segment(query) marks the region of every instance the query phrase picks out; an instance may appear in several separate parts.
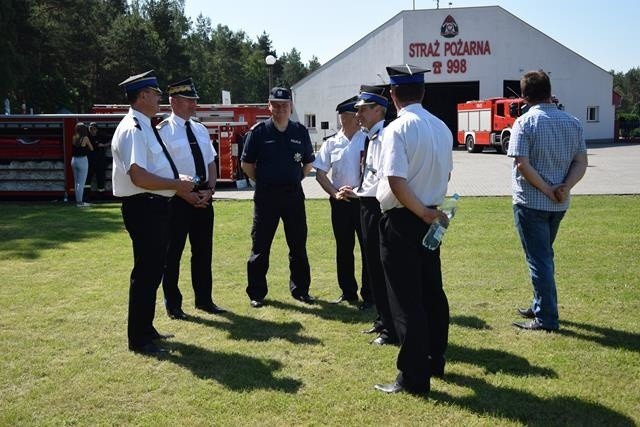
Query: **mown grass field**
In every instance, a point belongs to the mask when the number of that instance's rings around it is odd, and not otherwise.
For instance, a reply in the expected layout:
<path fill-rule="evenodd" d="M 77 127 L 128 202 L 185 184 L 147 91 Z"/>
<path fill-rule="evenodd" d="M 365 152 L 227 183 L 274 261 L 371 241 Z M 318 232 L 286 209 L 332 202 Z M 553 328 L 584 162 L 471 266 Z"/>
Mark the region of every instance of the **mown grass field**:
<path fill-rule="evenodd" d="M 244 291 L 252 209 L 251 201 L 215 202 L 214 301 L 231 312 L 217 317 L 194 310 L 188 270 L 188 256 L 184 256 L 181 280 L 185 311 L 193 316 L 191 322 L 168 320 L 162 305 L 162 293 L 157 294 L 156 329 L 177 335 L 165 345 L 173 352 L 160 360 L 127 351 L 126 326 L 129 275 L 132 261 L 130 240 L 123 227 L 118 204 L 104 204 L 85 209 L 59 203 L 0 203 L 0 425 L 354 425 L 572 425 L 623 426 L 640 424 L 640 196 L 587 196 L 575 197 L 560 230 L 555 249 L 561 323 L 560 333 L 519 331 L 511 326 L 516 306 L 527 306 L 531 293 L 525 262 L 513 225 L 510 197 L 463 198 L 442 249 L 444 279 L 452 313 L 446 378 L 433 380 L 429 399 L 403 394 L 390 396 L 374 391 L 373 384 L 394 379 L 397 348 L 369 346 L 370 336 L 359 333 L 372 321 L 373 313 L 327 303 L 339 295 L 334 268 L 334 247 L 327 200 L 307 201 L 312 282 L 311 292 L 321 303 L 309 308 L 289 297 L 285 241 L 280 227 L 273 246 L 267 307 L 252 310 Z"/>

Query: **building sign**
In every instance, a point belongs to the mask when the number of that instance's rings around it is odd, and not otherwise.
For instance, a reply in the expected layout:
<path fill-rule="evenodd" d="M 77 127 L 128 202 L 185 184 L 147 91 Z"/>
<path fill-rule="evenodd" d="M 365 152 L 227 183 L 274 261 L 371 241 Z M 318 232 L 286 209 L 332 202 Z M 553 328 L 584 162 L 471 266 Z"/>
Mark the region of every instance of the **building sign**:
<path fill-rule="evenodd" d="M 476 56 L 480 56 L 491 55 L 491 48 L 489 40 L 463 40 L 462 38 L 452 39 L 459 34 L 459 28 L 456 22 L 452 16 L 448 14 L 441 26 L 440 35 L 448 40 L 442 42 L 437 39 L 433 41 L 417 42 L 410 42 L 408 48 L 409 57 L 414 58 L 432 58 L 436 59 L 432 63 L 432 70 L 434 74 L 465 74 L 469 69 L 471 57 Z"/>

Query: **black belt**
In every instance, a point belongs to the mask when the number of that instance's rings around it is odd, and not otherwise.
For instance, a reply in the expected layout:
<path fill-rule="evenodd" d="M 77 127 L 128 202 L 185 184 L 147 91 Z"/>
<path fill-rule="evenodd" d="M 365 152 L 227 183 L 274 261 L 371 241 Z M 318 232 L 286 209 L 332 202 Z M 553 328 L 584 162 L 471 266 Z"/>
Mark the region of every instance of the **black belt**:
<path fill-rule="evenodd" d="M 173 197 L 164 196 L 153 193 L 146 192 L 144 193 L 140 193 L 133 195 L 124 197 L 123 199 L 126 200 L 160 200 L 169 202 L 168 201 Z"/>

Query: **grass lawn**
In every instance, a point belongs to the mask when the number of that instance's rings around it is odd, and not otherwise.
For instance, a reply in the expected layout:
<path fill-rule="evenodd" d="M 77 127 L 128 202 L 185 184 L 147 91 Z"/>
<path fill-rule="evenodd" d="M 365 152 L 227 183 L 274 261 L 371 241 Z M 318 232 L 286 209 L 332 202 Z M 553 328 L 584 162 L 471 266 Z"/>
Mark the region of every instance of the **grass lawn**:
<path fill-rule="evenodd" d="M 252 212 L 252 201 L 215 202 L 214 301 L 231 312 L 218 317 L 194 310 L 187 255 L 183 257 L 181 283 L 185 310 L 193 319 L 187 322 L 170 320 L 163 311 L 161 290 L 156 305 L 156 329 L 177 335 L 166 344 L 172 354 L 160 359 L 137 355 L 127 350 L 126 327 L 129 275 L 132 263 L 130 241 L 122 223 L 118 204 L 104 204 L 82 209 L 60 203 L 1 203 L 0 226 L 0 425 L 380 425 L 579 425 L 614 426 L 640 424 L 640 199 L 636 196 L 576 196 L 560 228 L 555 249 L 561 323 L 560 333 L 520 331 L 511 326 L 516 307 L 528 305 L 531 295 L 528 273 L 513 224 L 510 197 L 463 198 L 442 249 L 444 280 L 452 313 L 445 379 L 433 379 L 429 399 L 403 394 L 389 396 L 375 391 L 372 384 L 394 379 L 397 347 L 372 347 L 361 330 L 370 325 L 374 313 L 327 303 L 339 295 L 334 268 L 334 246 L 327 200 L 307 201 L 312 282 L 311 293 L 321 301 L 311 308 L 292 299 L 288 292 L 287 249 L 280 226 L 272 250 L 267 306 L 258 310 L 250 308 L 245 292 Z"/>

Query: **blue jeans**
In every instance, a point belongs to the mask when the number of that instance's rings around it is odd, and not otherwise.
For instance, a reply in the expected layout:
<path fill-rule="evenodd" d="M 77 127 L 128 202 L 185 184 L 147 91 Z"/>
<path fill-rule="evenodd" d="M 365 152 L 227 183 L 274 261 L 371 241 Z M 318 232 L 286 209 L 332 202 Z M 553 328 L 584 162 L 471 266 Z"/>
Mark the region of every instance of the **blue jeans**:
<path fill-rule="evenodd" d="M 73 156 L 71 162 L 71 164 L 74 177 L 75 193 L 75 198 L 77 203 L 82 203 L 83 199 L 83 195 L 85 182 L 87 177 L 89 164 L 86 156 L 79 157 Z"/>
<path fill-rule="evenodd" d="M 533 287 L 533 299 L 531 307 L 536 319 L 544 328 L 553 329 L 559 329 L 556 285 L 555 280 L 553 243 L 557 234 L 561 220 L 565 216 L 565 211 L 555 212 L 536 210 L 515 204 L 513 205 L 515 226 L 519 234 L 529 268 Z"/>

